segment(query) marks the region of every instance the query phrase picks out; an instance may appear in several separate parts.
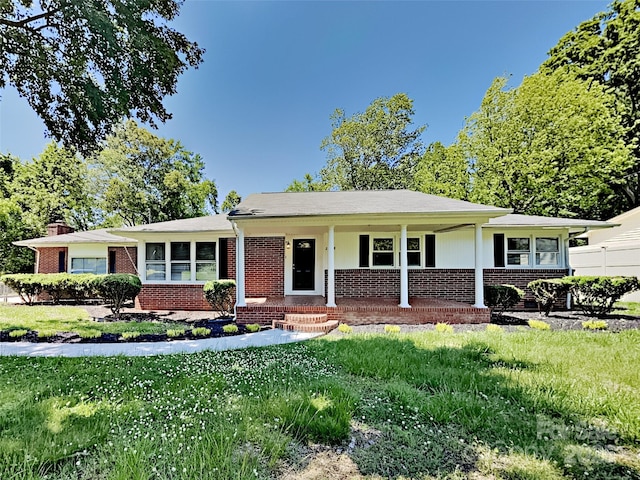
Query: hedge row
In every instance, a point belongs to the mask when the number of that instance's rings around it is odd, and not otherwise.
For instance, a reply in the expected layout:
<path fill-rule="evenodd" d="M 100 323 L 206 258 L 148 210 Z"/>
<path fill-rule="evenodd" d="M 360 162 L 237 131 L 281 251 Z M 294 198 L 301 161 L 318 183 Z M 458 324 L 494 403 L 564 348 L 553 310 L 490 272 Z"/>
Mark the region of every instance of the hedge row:
<path fill-rule="evenodd" d="M 136 275 L 126 274 L 115 274 L 105 275 L 61 273 L 57 274 L 11 274 L 0 277 L 0 281 L 19 294 L 24 303 L 31 305 L 37 300 L 39 295 L 48 294 L 54 303 L 58 303 L 63 298 L 69 298 L 79 301 L 91 298 L 100 298 L 109 304 L 113 313 L 117 318 L 124 302 L 135 299 L 142 287 L 140 279 Z"/>
<path fill-rule="evenodd" d="M 640 289 L 640 280 L 636 277 L 582 276 L 568 276 L 560 279 L 538 280 L 529 283 L 528 287 L 532 290 L 541 311 L 548 315 L 556 301 L 567 294 L 571 294 L 575 305 L 585 314 L 591 316 L 597 316 L 610 313 L 617 301 L 626 294 Z"/>

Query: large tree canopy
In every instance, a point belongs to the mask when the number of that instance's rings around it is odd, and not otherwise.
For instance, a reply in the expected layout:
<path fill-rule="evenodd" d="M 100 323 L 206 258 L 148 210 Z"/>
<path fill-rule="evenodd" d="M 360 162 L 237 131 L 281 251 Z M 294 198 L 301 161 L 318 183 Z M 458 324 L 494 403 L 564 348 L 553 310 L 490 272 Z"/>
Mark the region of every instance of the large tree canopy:
<path fill-rule="evenodd" d="M 478 111 L 468 119 L 458 140 L 472 168 L 472 200 L 510 208 L 519 213 L 555 216 L 594 218 L 607 218 L 619 209 L 613 187 L 624 181 L 624 176 L 632 162 L 630 151 L 624 141 L 624 130 L 614 109 L 615 100 L 596 81 L 585 81 L 557 72 L 551 75 L 536 74 L 526 78 L 518 88 L 506 89 L 507 78 L 497 78 L 487 92 Z"/>
<path fill-rule="evenodd" d="M 615 95 L 618 101 L 616 107 L 621 115 L 622 123 L 627 129 L 626 139 L 628 144 L 634 148 L 635 161 L 619 191 L 627 197 L 627 208 L 640 206 L 640 18 L 640 0 L 616 0 L 611 4 L 610 11 L 596 15 L 593 19 L 582 23 L 574 30 L 563 36 L 558 43 L 549 53 L 549 58 L 541 67 L 541 72 L 564 71 L 569 70 L 580 78 L 597 80 Z"/>
<path fill-rule="evenodd" d="M 416 189 L 424 193 L 443 196 L 451 198 L 466 200 L 470 189 L 470 183 L 469 166 L 460 147 L 456 144 L 446 147 L 441 142 L 435 142 L 428 147 L 420 161 L 416 173 Z"/>
<path fill-rule="evenodd" d="M 104 147 L 94 160 L 93 171 L 96 177 L 97 193 L 107 224 L 117 224 L 132 225 L 200 216 L 205 215 L 212 210 L 217 210 L 217 190 L 213 181 L 203 178 L 204 163 L 199 155 L 189 152 L 177 141 L 156 136 L 147 130 L 137 125 L 135 121 L 129 120 L 117 128 L 107 139 Z"/>
<path fill-rule="evenodd" d="M 342 109 L 337 109 L 332 116 L 333 133 L 322 141 L 321 148 L 327 151 L 328 159 L 326 167 L 321 170 L 321 183 L 340 190 L 395 189 L 413 188 L 415 168 L 424 149 L 419 137 L 426 127 L 422 126 L 412 130 L 413 102 L 406 94 L 400 93 L 390 98 L 382 97 L 375 100 L 364 112 L 347 117 Z"/>
<path fill-rule="evenodd" d="M 13 85 L 41 118 L 53 138 L 84 153 L 95 148 L 121 118 L 134 115 L 144 122 L 165 121 L 172 117 L 162 104 L 164 97 L 175 93 L 178 76 L 189 66 L 197 67 L 202 60 L 203 50 L 180 33 L 168 27 L 167 23 L 178 15 L 182 0 L 133 1 L 113 0 L 1 0 L 0 5 L 0 88 Z"/>

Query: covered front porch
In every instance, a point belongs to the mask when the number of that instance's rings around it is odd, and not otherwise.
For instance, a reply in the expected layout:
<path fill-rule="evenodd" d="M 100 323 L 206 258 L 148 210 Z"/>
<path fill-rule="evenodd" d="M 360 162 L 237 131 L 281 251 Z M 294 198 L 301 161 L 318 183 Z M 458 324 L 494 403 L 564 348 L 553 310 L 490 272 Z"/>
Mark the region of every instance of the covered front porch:
<path fill-rule="evenodd" d="M 409 298 L 411 308 L 404 308 L 398 305 L 398 298 L 336 298 L 336 307 L 327 307 L 327 299 L 322 296 L 300 296 L 246 298 L 246 306 L 236 306 L 236 321 L 241 324 L 256 323 L 266 325 L 285 320 L 285 315 L 298 314 L 304 315 L 325 314 L 328 321 L 336 321 L 353 325 L 359 325 L 377 323 L 391 324 L 466 323 L 488 323 L 490 319 L 490 311 L 486 308 L 478 308 L 465 303 L 435 298 Z"/>

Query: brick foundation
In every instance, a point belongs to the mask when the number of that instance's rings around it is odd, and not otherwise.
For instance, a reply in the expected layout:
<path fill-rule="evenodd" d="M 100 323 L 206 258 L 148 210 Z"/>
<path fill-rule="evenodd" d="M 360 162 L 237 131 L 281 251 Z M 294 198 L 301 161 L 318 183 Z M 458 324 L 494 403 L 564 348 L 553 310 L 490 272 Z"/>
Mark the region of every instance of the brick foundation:
<path fill-rule="evenodd" d="M 145 310 L 213 310 L 204 297 L 203 292 L 203 285 L 171 284 L 154 284 L 152 285 L 143 285 L 142 289 L 136 300 L 136 307 Z"/>

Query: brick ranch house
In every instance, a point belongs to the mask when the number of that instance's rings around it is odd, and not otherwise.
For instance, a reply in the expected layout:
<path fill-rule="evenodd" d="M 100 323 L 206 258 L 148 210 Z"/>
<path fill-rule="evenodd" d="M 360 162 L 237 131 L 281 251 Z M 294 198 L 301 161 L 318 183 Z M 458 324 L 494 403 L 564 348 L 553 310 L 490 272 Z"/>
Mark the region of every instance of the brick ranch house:
<path fill-rule="evenodd" d="M 615 226 L 607 222 L 511 214 L 510 210 L 404 190 L 382 191 L 302 192 L 251 194 L 230 214 L 164 222 L 117 229 L 70 233 L 61 225 L 52 225 L 48 236 L 15 243 L 37 250 L 37 271 L 41 273 L 92 271 L 96 273 L 133 273 L 139 275 L 144 286 L 136 301 L 140 308 L 151 310 L 185 309 L 197 310 L 210 308 L 202 296 L 202 285 L 210 279 L 236 279 L 236 319 L 241 323 L 282 321 L 286 314 L 317 314 L 352 324 L 365 323 L 487 322 L 490 318 L 483 299 L 483 285 L 510 283 L 524 289 L 532 279 L 563 277 L 571 272 L 568 255 L 569 237 L 589 230 Z M 530 292 L 520 307 L 532 307 Z"/>

